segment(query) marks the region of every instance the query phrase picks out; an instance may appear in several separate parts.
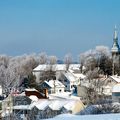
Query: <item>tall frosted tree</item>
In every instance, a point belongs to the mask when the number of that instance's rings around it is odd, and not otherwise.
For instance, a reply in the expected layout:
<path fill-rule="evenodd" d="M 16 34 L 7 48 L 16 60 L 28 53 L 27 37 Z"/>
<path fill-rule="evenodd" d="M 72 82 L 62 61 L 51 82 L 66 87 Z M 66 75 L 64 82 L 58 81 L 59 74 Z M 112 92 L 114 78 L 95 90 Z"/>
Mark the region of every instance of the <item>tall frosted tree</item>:
<path fill-rule="evenodd" d="M 66 54 L 64 58 L 64 62 L 66 65 L 66 70 L 68 70 L 70 65 L 72 62 L 72 56 L 69 52 L 68 54 Z"/>

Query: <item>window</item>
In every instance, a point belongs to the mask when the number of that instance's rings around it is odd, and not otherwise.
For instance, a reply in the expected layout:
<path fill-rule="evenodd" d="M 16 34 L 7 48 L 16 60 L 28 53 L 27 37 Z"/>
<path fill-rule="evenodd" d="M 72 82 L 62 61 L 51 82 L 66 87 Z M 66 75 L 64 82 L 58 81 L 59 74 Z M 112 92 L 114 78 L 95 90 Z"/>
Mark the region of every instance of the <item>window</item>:
<path fill-rule="evenodd" d="M 58 91 L 61 92 L 61 89 Z"/>
<path fill-rule="evenodd" d="M 64 82 L 67 82 L 67 79 L 65 79 Z"/>
<path fill-rule="evenodd" d="M 71 88 L 73 88 L 73 85 L 71 85 Z"/>

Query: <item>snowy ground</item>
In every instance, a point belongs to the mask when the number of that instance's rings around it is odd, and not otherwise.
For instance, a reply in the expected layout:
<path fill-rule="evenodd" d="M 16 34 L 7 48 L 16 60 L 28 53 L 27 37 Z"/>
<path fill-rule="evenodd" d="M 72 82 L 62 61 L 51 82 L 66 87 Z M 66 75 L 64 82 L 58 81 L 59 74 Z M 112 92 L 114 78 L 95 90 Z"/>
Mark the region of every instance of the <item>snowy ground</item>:
<path fill-rule="evenodd" d="M 95 115 L 77 115 L 65 114 L 61 114 L 63 115 L 59 115 L 55 117 L 50 119 L 45 119 L 48 120 L 120 120 L 120 114 L 109 114 Z"/>

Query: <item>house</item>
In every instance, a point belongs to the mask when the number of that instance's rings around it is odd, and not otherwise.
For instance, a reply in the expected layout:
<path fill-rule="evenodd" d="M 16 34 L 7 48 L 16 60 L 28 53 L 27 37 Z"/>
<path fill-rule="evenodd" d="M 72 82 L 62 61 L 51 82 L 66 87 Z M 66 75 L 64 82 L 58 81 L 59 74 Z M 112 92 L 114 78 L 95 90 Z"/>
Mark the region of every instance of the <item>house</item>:
<path fill-rule="evenodd" d="M 55 78 L 64 84 L 65 88 L 65 91 L 69 91 L 73 92 L 75 90 L 76 84 L 77 86 L 82 78 L 83 80 L 84 75 L 83 77 L 83 74 L 74 73 L 76 72 L 76 71 L 80 73 L 80 64 L 71 64 L 70 63 L 69 68 L 67 71 L 66 64 L 56 64 L 52 65 L 45 64 L 37 66 L 34 70 L 33 68 L 33 73 L 36 77 L 36 81 L 39 83 L 40 83 L 40 79 L 43 74 L 42 73 L 46 71 L 49 71 L 50 70 L 55 72 Z"/>
<path fill-rule="evenodd" d="M 56 93 L 60 93 L 64 92 L 65 88 L 65 86 L 58 80 L 51 80 L 43 82 L 40 86 L 40 88 L 44 88 L 47 89 L 49 94 Z"/>
<path fill-rule="evenodd" d="M 61 72 L 67 71 L 66 70 L 66 65 L 64 64 L 56 64 L 52 65 L 46 64 L 41 64 L 39 65 L 35 68 L 33 70 L 33 75 L 37 76 L 36 77 L 36 81 L 38 81 L 39 83 L 40 77 L 42 74 L 42 72 L 51 70 L 52 71 L 56 72 L 56 78 L 57 80 Z"/>
<path fill-rule="evenodd" d="M 42 74 L 42 72 L 51 70 L 55 72 L 56 72 L 56 79 L 60 79 L 58 78 L 62 75 L 60 74 L 67 71 L 67 69 L 66 64 L 56 64 L 52 65 L 46 64 L 42 64 L 38 65 L 36 68 L 33 69 L 33 75 L 37 76 L 36 77 L 36 81 L 38 81 L 39 83 L 40 77 Z M 69 66 L 69 70 L 74 70 L 72 71 L 78 70 L 78 72 L 80 68 L 80 64 L 70 64 Z"/>
<path fill-rule="evenodd" d="M 71 72 L 67 71 L 68 72 L 63 72 L 60 78 L 59 79 L 65 86 L 65 91 L 72 92 L 76 91 L 75 90 L 75 88 L 80 82 L 80 80 L 75 77 Z"/>
<path fill-rule="evenodd" d="M 114 84 L 112 91 L 112 98 L 113 102 L 119 102 L 120 104 L 120 83 L 119 83 L 115 85 Z"/>
<path fill-rule="evenodd" d="M 103 86 L 103 93 L 106 95 L 112 95 L 112 90 L 113 86 L 119 83 L 120 83 L 120 76 L 113 75 L 115 76 L 109 76 L 109 77 L 105 79 L 105 84 Z"/>
<path fill-rule="evenodd" d="M 94 91 L 95 90 L 99 95 L 103 94 L 107 96 L 105 97 L 111 97 L 112 93 L 112 86 L 114 85 L 111 78 L 110 77 L 102 76 L 100 75 L 98 78 L 94 79 L 91 80 L 91 82 L 86 78 L 79 82 L 81 83 L 77 86 L 77 94 L 81 99 L 82 100 L 85 102 L 87 97 L 88 97 L 88 90 Z"/>

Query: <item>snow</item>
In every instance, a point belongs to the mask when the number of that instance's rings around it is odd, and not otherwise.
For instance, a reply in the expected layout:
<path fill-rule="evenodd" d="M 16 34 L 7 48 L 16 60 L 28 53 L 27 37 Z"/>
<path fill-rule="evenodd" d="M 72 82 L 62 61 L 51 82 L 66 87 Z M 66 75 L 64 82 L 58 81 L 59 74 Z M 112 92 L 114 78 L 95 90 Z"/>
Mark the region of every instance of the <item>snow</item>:
<path fill-rule="evenodd" d="M 120 83 L 119 83 L 115 85 L 114 84 L 112 91 L 113 92 L 120 92 Z"/>
<path fill-rule="evenodd" d="M 30 105 L 17 105 L 19 106 L 14 106 L 13 109 L 20 110 L 31 110 L 31 109 Z"/>
<path fill-rule="evenodd" d="M 68 102 L 65 106 L 64 104 L 64 108 L 66 108 L 68 110 L 73 110 L 74 109 L 74 105 L 75 105 L 77 101 L 72 101 Z"/>
<path fill-rule="evenodd" d="M 56 64 L 52 65 L 52 70 L 55 71 L 66 71 L 66 64 Z M 37 67 L 33 69 L 34 73 L 36 71 L 45 71 L 49 69 L 50 67 L 50 65 L 46 64 L 41 64 L 43 65 L 38 65 Z M 69 69 L 75 70 L 79 70 L 80 66 L 80 64 L 70 64 Z"/>
<path fill-rule="evenodd" d="M 86 78 L 87 77 L 83 74 L 76 73 L 75 75 L 74 73 L 75 76 L 82 79 Z"/>
<path fill-rule="evenodd" d="M 80 100 L 80 98 L 76 96 L 71 95 L 71 92 L 62 92 L 64 93 L 51 94 L 49 95 L 49 99 L 67 99 L 76 100 Z"/>
<path fill-rule="evenodd" d="M 29 88 L 31 89 L 28 88 L 24 90 L 27 91 L 38 91 L 34 88 Z"/>
<path fill-rule="evenodd" d="M 69 72 L 63 74 L 65 75 L 65 76 L 69 81 L 74 82 L 76 81 L 76 78 Z"/>
<path fill-rule="evenodd" d="M 68 101 L 64 100 L 54 100 L 56 101 L 52 101 L 52 103 L 48 106 L 53 110 L 60 110 L 64 105 L 68 103 Z"/>
<path fill-rule="evenodd" d="M 75 70 L 69 69 L 69 72 L 73 74 L 75 77 L 83 79 L 86 77 L 85 75 L 79 72 L 76 73 L 76 72 L 73 71 Z"/>
<path fill-rule="evenodd" d="M 112 79 L 119 83 L 120 83 L 120 76 L 111 76 Z"/>
<path fill-rule="evenodd" d="M 50 99 L 52 100 L 47 99 L 49 100 L 44 99 L 42 100 L 37 101 L 39 102 L 34 102 L 33 105 L 31 103 L 31 107 L 34 106 L 35 106 L 40 110 L 46 110 L 44 109 L 48 107 L 48 106 L 53 110 L 58 110 L 64 106 L 67 110 L 72 110 L 73 106 L 79 101 L 77 100 L 71 100 L 67 99 L 69 100 L 63 99 L 52 99 L 54 100 Z"/>
<path fill-rule="evenodd" d="M 34 67 L 33 71 L 44 71 L 47 67 L 47 65 L 45 64 L 41 65 L 38 65 L 35 69 Z"/>
<path fill-rule="evenodd" d="M 46 120 L 72 120 L 70 119 L 75 120 L 120 120 L 120 114 L 107 114 L 93 115 L 78 115 L 66 114 L 63 114 L 59 115 L 53 118 L 49 119 Z"/>
<path fill-rule="evenodd" d="M 66 69 L 66 65 L 64 64 L 55 64 L 57 65 L 53 65 L 53 70 L 58 71 L 65 71 Z"/>
<path fill-rule="evenodd" d="M 53 81 L 55 80 L 51 80 L 49 81 L 45 81 L 46 85 L 47 84 L 52 88 L 54 88 L 54 84 L 55 82 L 55 87 L 66 87 L 59 81 L 57 80 Z"/>
<path fill-rule="evenodd" d="M 75 70 L 79 70 L 80 66 L 80 64 L 70 64 L 69 69 Z"/>
<path fill-rule="evenodd" d="M 38 101 L 38 100 L 37 96 L 33 95 L 29 96 L 29 98 L 33 101 Z"/>
<path fill-rule="evenodd" d="M 55 71 L 65 71 L 66 69 L 66 65 L 64 64 L 54 64 L 56 65 L 52 65 L 52 70 Z M 34 69 L 32 70 L 35 71 L 46 71 L 50 69 L 50 65 L 44 64 L 43 65 L 39 65 Z"/>
<path fill-rule="evenodd" d="M 40 100 L 34 105 L 40 110 L 45 110 L 51 102 L 52 101 L 46 100 L 42 99 L 44 100 Z"/>

